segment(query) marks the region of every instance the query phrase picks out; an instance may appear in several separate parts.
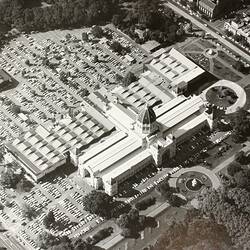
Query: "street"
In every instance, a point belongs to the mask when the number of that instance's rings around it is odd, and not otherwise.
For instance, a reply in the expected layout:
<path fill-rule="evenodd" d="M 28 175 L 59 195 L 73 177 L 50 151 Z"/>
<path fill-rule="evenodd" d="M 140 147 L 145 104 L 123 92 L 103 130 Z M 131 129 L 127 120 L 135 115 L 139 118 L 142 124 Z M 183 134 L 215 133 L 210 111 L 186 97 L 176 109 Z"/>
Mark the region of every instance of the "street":
<path fill-rule="evenodd" d="M 217 39 L 225 45 L 233 50 L 244 58 L 250 62 L 250 55 L 249 55 L 239 48 L 230 42 L 226 39 L 225 39 L 220 35 L 213 31 L 210 27 L 206 26 L 195 18 L 190 15 L 175 5 L 169 2 L 164 4 L 169 7 L 181 15 L 189 20 L 197 26 L 206 32 L 212 34 L 210 35 Z"/>
<path fill-rule="evenodd" d="M 0 247 L 5 247 L 9 250 L 26 250 L 26 248 L 25 248 L 21 245 L 19 243 L 16 239 L 11 236 L 10 237 L 6 237 L 2 232 L 0 235 Z"/>

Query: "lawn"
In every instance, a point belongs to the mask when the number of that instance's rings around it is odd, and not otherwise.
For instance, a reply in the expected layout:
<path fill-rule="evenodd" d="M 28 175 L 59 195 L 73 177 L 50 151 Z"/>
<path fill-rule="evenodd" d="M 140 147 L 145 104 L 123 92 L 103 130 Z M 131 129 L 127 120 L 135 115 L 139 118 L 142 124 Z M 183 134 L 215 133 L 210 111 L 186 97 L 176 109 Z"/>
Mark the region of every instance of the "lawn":
<path fill-rule="evenodd" d="M 214 63 L 214 68 L 213 73 L 222 79 L 230 80 L 234 82 L 240 81 L 241 77 L 237 75 L 233 72 L 227 67 L 218 61 L 219 60 L 213 59 Z"/>
<path fill-rule="evenodd" d="M 223 51 L 218 50 L 220 51 L 218 51 L 218 56 L 223 60 L 228 63 L 228 64 L 233 65 L 235 64 L 236 60 L 227 54 Z"/>
<path fill-rule="evenodd" d="M 206 98 L 210 103 L 220 107 L 222 107 L 226 108 L 232 105 L 236 102 L 238 97 L 237 96 L 235 92 L 231 89 L 226 87 L 213 87 L 208 90 L 206 94 Z"/>
<path fill-rule="evenodd" d="M 244 89 L 246 93 L 247 96 L 246 101 L 244 108 L 245 110 L 249 110 L 250 108 L 250 97 L 249 99 L 250 95 L 250 88 L 245 87 Z"/>
<path fill-rule="evenodd" d="M 189 51 L 193 51 L 202 52 L 203 50 L 198 46 L 194 43 L 191 44 L 187 46 L 183 49 L 186 53 L 186 50 L 188 52 Z"/>
<path fill-rule="evenodd" d="M 177 186 L 179 189 L 181 194 L 183 194 L 186 198 L 190 200 L 194 198 L 204 187 L 211 187 L 212 185 L 212 183 L 210 179 L 206 175 L 199 172 L 192 171 L 184 173 L 178 177 L 177 182 Z M 195 186 L 192 186 L 192 180 L 196 178 L 197 184 L 196 183 L 197 188 L 196 190 Z M 191 185 L 189 188 L 189 184 L 191 183 Z"/>
<path fill-rule="evenodd" d="M 209 70 L 210 64 L 209 59 L 202 54 L 198 54 L 188 53 L 186 54 L 191 58 L 198 64 L 202 67 L 207 70 Z"/>
<path fill-rule="evenodd" d="M 215 50 L 216 46 L 207 40 L 203 39 L 201 39 L 197 42 L 200 44 L 205 48 L 214 48 Z"/>

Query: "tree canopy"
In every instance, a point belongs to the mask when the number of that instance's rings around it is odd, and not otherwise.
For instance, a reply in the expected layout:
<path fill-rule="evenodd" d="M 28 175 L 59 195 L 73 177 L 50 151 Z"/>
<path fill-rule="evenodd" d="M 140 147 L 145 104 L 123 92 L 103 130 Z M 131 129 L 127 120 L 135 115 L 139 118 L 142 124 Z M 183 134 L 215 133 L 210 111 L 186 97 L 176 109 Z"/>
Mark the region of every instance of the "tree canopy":
<path fill-rule="evenodd" d="M 83 25 L 91 25 L 105 22 L 111 20 L 114 13 L 118 6 L 116 0 L 77 0 L 72 1 L 62 0 L 55 0 L 52 4 L 42 8 L 36 5 L 31 6 L 31 8 L 27 8 L 27 1 L 19 0 L 2 0 L 0 3 L 0 22 L 9 26 L 15 27 L 21 30 L 29 31 L 34 30 L 44 30 L 67 27 Z"/>
<path fill-rule="evenodd" d="M 218 250 L 216 249 L 225 250 L 232 250 L 229 237 L 226 231 L 224 226 L 218 224 L 211 220 L 202 218 L 195 216 L 185 220 L 184 222 L 175 222 L 170 225 L 166 227 L 166 232 L 161 235 L 161 236 L 154 246 L 154 250 L 175 250 L 180 249 L 185 250 Z"/>
<path fill-rule="evenodd" d="M 94 190 L 84 197 L 83 204 L 86 210 L 92 213 L 92 214 L 96 214 L 103 217 L 110 218 L 111 216 L 112 209 L 114 202 L 112 197 L 107 194 L 103 192 L 99 192 L 99 191 Z"/>
<path fill-rule="evenodd" d="M 6 168 L 2 173 L 1 171 L 0 182 L 4 187 L 9 188 L 15 188 L 20 179 L 18 175 L 16 175 L 12 169 L 8 168 Z"/>
<path fill-rule="evenodd" d="M 230 186 L 224 187 L 217 190 L 209 190 L 199 197 L 201 213 L 213 219 L 218 223 L 224 225 L 235 246 L 240 249 L 246 249 L 249 243 L 250 229 L 250 222 L 249 224 L 250 212 L 249 208 L 250 206 L 250 195 L 248 190 L 239 186 L 235 187 L 230 184 Z M 247 185 L 246 181 L 243 185 Z"/>
<path fill-rule="evenodd" d="M 137 80 L 137 78 L 134 73 L 133 73 L 129 71 L 125 76 L 122 81 L 123 82 L 123 86 L 127 87 L 128 86 L 133 82 Z"/>

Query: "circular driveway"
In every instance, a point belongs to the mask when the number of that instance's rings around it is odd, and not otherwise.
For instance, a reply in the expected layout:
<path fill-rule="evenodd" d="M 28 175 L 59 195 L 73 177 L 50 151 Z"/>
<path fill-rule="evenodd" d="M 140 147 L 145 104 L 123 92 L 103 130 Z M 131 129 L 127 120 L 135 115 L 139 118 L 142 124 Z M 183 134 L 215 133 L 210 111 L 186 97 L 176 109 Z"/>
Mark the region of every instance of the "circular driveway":
<path fill-rule="evenodd" d="M 179 171 L 172 175 L 172 178 L 170 178 L 169 183 L 171 186 L 176 187 L 177 187 L 177 181 L 178 177 L 179 177 L 183 174 L 189 172 L 198 172 L 202 174 L 204 174 L 209 178 L 212 183 L 212 187 L 215 189 L 219 188 L 220 184 L 221 184 L 219 179 L 215 173 L 214 174 L 211 170 L 204 168 L 206 167 L 198 166 L 193 166 L 195 167 L 187 168 L 183 168 L 179 170 Z"/>
<path fill-rule="evenodd" d="M 244 89 L 236 83 L 226 80 L 221 80 L 204 90 L 201 94 L 202 99 L 207 100 L 206 95 L 208 90 L 212 89 L 214 87 L 220 87 L 222 86 L 227 87 L 231 89 L 235 92 L 238 97 L 236 102 L 230 106 L 226 108 L 226 112 L 224 113 L 228 114 L 236 112 L 238 109 L 244 107 L 244 106 L 246 102 L 246 93 Z"/>

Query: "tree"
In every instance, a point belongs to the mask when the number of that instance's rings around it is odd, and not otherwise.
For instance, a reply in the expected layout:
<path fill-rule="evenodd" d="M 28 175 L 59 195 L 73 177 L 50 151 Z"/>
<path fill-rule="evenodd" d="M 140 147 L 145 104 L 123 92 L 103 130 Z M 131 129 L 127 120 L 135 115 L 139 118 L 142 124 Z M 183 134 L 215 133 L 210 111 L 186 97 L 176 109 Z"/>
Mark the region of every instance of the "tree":
<path fill-rule="evenodd" d="M 136 208 L 132 208 L 129 212 L 128 214 L 129 218 L 130 224 L 133 225 L 138 222 L 139 218 L 139 212 Z"/>
<path fill-rule="evenodd" d="M 179 207 L 187 203 L 186 202 L 186 201 L 177 195 L 173 194 L 171 194 L 168 199 L 169 204 L 174 207 Z"/>
<path fill-rule="evenodd" d="M 216 190 L 212 190 L 208 189 L 199 196 L 200 206 L 200 210 L 203 215 L 213 219 L 217 223 L 224 225 L 234 244 L 237 249 L 247 249 L 249 242 L 249 235 L 250 229 L 249 218 L 250 214 L 242 209 L 243 208 L 249 206 L 249 202 L 245 203 L 247 200 L 246 192 L 238 187 L 230 186 L 225 186 L 223 183 L 223 187 Z"/>
<path fill-rule="evenodd" d="M 123 81 L 123 77 L 119 74 L 117 72 L 115 75 L 115 81 L 119 83 Z"/>
<path fill-rule="evenodd" d="M 29 205 L 25 203 L 22 205 L 22 210 L 23 216 L 27 218 L 29 220 L 31 220 L 36 217 L 37 214 L 34 208 L 33 208 Z"/>
<path fill-rule="evenodd" d="M 240 61 L 236 61 L 233 65 L 233 69 L 234 67 L 237 71 L 241 72 L 244 72 L 245 68 L 244 64 Z"/>
<path fill-rule="evenodd" d="M 89 243 L 80 238 L 77 238 L 73 239 L 71 243 L 73 250 L 92 250 L 93 248 Z"/>
<path fill-rule="evenodd" d="M 65 36 L 66 40 L 70 40 L 71 38 L 71 36 L 68 32 Z"/>
<path fill-rule="evenodd" d="M 234 174 L 234 179 L 236 183 L 238 188 L 243 188 L 249 191 L 250 191 L 250 176 L 248 172 L 248 170 L 241 170 Z"/>
<path fill-rule="evenodd" d="M 124 228 L 121 233 L 122 236 L 126 238 L 127 238 L 131 237 L 132 233 L 132 230 L 129 228 Z"/>
<path fill-rule="evenodd" d="M 128 72 L 123 79 L 123 86 L 127 87 L 128 86 L 133 82 L 137 81 L 137 77 L 133 74 L 135 73 L 129 72 Z"/>
<path fill-rule="evenodd" d="M 111 212 L 114 202 L 112 197 L 105 193 L 94 190 L 84 197 L 83 204 L 86 210 L 92 213 L 92 214 L 96 214 L 103 217 L 108 218 L 110 218 L 111 214 Z"/>
<path fill-rule="evenodd" d="M 114 14 L 116 15 L 113 15 L 112 19 L 112 23 L 116 26 L 119 26 L 121 24 L 122 20 L 122 16 L 118 14 Z"/>
<path fill-rule="evenodd" d="M 85 32 L 83 32 L 82 35 L 82 40 L 86 42 L 90 41 L 89 40 L 89 37 L 87 33 Z"/>
<path fill-rule="evenodd" d="M 233 163 L 230 163 L 227 169 L 227 171 L 230 176 L 234 176 L 235 174 L 241 170 L 241 168 L 240 164 L 236 162 L 231 162 Z"/>
<path fill-rule="evenodd" d="M 44 249 L 48 249 L 50 247 L 57 245 L 59 243 L 57 238 L 51 234 L 45 231 L 44 232 L 38 235 L 37 240 L 37 245 L 42 248 Z"/>
<path fill-rule="evenodd" d="M 120 228 L 125 229 L 123 228 L 128 228 L 130 225 L 129 217 L 128 214 L 123 214 L 117 219 L 117 223 Z"/>
<path fill-rule="evenodd" d="M 156 198 L 154 197 L 148 197 L 144 199 L 145 200 L 140 201 L 135 204 L 136 209 L 140 210 L 144 210 L 148 208 L 148 207 L 153 205 L 154 203 L 155 205 Z"/>
<path fill-rule="evenodd" d="M 124 47 L 117 41 L 113 41 L 115 42 L 112 42 L 110 46 L 111 50 L 118 53 L 119 54 L 121 54 L 124 49 Z"/>
<path fill-rule="evenodd" d="M 234 114 L 231 118 L 231 122 L 233 129 L 232 139 L 236 142 L 241 142 L 245 140 L 250 134 L 250 125 L 249 112 L 243 109 L 241 109 L 234 113 Z"/>
<path fill-rule="evenodd" d="M 164 182 L 163 182 L 159 185 L 156 187 L 156 189 L 159 193 L 160 191 L 160 193 L 165 199 L 169 199 L 170 196 L 175 192 L 176 192 L 175 188 L 171 187 L 170 186 L 168 182 L 169 178 L 167 179 L 165 179 Z"/>
<path fill-rule="evenodd" d="M 4 171 L 1 173 L 0 182 L 4 187 L 9 188 L 15 188 L 19 180 L 19 176 L 15 174 L 13 170 L 9 168 L 6 168 L 5 171 Z"/>
<path fill-rule="evenodd" d="M 43 223 L 45 227 L 46 228 L 48 229 L 49 228 L 55 223 L 55 219 L 53 211 L 49 211 L 47 215 L 44 217 L 43 222 Z"/>
<path fill-rule="evenodd" d="M 13 113 L 18 114 L 21 112 L 21 107 L 17 105 L 14 104 L 14 106 L 13 104 L 11 108 Z"/>
<path fill-rule="evenodd" d="M 99 25 L 98 27 L 97 25 L 93 27 L 91 31 L 94 37 L 95 36 L 97 38 L 102 38 L 104 34 L 103 30 Z"/>
<path fill-rule="evenodd" d="M 234 159 L 235 157 L 235 161 L 241 164 L 244 164 L 246 160 L 245 152 L 241 150 L 242 151 L 240 151 L 236 153 Z"/>
<path fill-rule="evenodd" d="M 31 64 L 29 60 L 27 59 L 26 58 L 25 63 L 26 65 L 30 66 Z"/>
<path fill-rule="evenodd" d="M 196 216 L 182 222 L 178 222 L 174 221 L 171 225 L 166 225 L 166 230 L 160 237 L 157 241 L 154 247 L 155 250 L 171 250 L 175 249 L 196 250 L 233 250 L 229 237 L 224 226 L 222 226 L 209 219 L 200 218 Z"/>
<path fill-rule="evenodd" d="M 95 63 L 99 61 L 98 56 L 99 55 L 94 55 L 93 59 L 93 63 Z"/>

